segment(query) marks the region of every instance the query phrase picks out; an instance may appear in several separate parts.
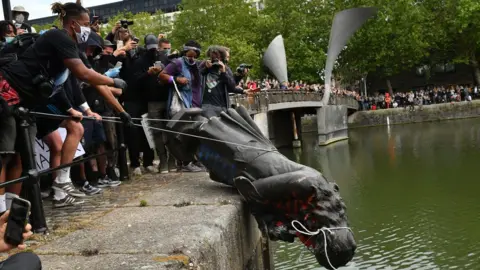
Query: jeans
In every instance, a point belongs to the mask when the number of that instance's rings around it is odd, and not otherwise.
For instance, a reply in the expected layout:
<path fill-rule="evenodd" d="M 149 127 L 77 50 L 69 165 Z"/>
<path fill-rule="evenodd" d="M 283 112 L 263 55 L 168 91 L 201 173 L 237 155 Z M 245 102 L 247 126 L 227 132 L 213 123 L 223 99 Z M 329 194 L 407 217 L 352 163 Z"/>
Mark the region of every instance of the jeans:
<path fill-rule="evenodd" d="M 128 147 L 129 156 L 130 160 L 130 167 L 135 168 L 140 167 L 140 152 L 143 152 L 143 167 L 153 166 L 154 155 L 154 151 L 150 147 L 142 127 L 133 126 L 125 130 L 126 143 Z M 147 112 L 147 104 L 140 102 L 125 102 L 124 106 L 126 111 L 130 114 L 132 118 L 141 118 L 141 115 Z M 134 121 L 137 123 L 140 121 Z"/>
<path fill-rule="evenodd" d="M 166 146 L 166 133 L 159 130 L 151 130 L 154 140 L 156 150 L 159 157 L 161 166 L 165 166 L 169 162 L 170 164 L 174 164 L 174 158 L 169 152 Z M 167 119 L 167 106 L 166 102 L 148 102 L 148 118 L 153 119 Z M 161 121 L 149 121 L 149 126 L 162 129 L 166 129 L 167 122 Z"/>

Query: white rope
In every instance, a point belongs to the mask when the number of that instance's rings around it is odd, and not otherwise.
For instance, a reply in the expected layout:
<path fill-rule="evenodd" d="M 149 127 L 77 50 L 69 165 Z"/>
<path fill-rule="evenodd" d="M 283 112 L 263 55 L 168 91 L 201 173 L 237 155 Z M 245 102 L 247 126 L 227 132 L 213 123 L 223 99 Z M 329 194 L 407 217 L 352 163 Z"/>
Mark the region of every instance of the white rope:
<path fill-rule="evenodd" d="M 178 120 L 164 119 L 160 119 L 142 118 L 132 118 L 132 120 L 136 120 L 138 121 L 145 120 L 155 122 L 168 122 L 191 123 L 203 123 L 204 121 L 185 120 Z"/>
<path fill-rule="evenodd" d="M 321 232 L 323 234 L 324 240 L 324 247 L 325 255 L 327 259 L 327 261 L 332 269 L 336 270 L 337 268 L 334 267 L 330 261 L 328 254 L 327 247 L 327 236 L 326 232 L 329 232 L 330 234 L 334 234 L 334 230 L 350 230 L 351 232 L 351 228 L 347 227 L 341 227 L 327 228 L 325 227 L 317 230 L 313 232 L 309 230 L 300 222 L 294 219 L 291 223 L 292 227 L 298 232 L 305 235 L 312 236 L 318 235 Z M 298 229 L 295 224 L 296 224 L 297 222 L 299 226 L 303 229 Z"/>
<path fill-rule="evenodd" d="M 212 141 L 217 142 L 234 145 L 247 148 L 269 152 L 277 152 L 277 150 L 266 149 L 258 147 L 247 145 L 232 142 L 215 139 L 196 135 L 181 132 L 175 131 L 159 128 L 148 126 L 146 126 L 147 128 L 164 132 L 177 134 L 195 138 Z M 143 127 L 144 126 L 138 124 L 134 124 L 134 125 L 139 127 Z"/>
<path fill-rule="evenodd" d="M 247 145 L 232 142 L 215 139 L 196 135 L 181 132 L 164 129 L 150 126 L 146 126 L 147 128 L 164 132 L 182 135 L 195 138 L 206 140 L 223 143 L 252 149 L 264 151 L 269 152 L 277 152 L 277 150 L 266 149 L 258 147 Z M 117 117 L 102 117 L 101 121 L 106 122 L 117 123 L 121 123 L 123 122 L 112 120 L 109 119 L 120 119 Z M 55 117 L 56 116 L 69 116 L 67 115 L 60 115 L 34 112 L 36 115 L 51 116 Z M 140 124 L 135 124 L 135 123 L 132 125 L 139 127 L 144 127 Z M 95 119 L 88 117 L 90 118 L 86 118 L 86 119 L 95 120 Z M 162 119 L 155 119 L 158 120 L 164 120 Z M 138 119 L 142 119 L 140 118 L 135 118 Z M 192 121 L 195 122 L 199 122 L 197 121 Z M 174 121 L 176 120 L 171 120 Z"/>

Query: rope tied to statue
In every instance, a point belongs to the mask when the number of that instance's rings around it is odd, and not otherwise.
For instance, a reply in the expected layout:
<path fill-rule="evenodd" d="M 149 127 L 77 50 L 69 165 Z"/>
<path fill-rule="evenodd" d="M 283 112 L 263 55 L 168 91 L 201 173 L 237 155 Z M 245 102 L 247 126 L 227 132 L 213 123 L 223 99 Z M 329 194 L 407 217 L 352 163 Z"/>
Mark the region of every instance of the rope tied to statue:
<path fill-rule="evenodd" d="M 337 268 L 334 267 L 330 261 L 328 254 L 327 247 L 328 247 L 327 240 L 327 232 L 333 235 L 335 230 L 347 230 L 352 231 L 351 228 L 347 227 L 338 227 L 328 228 L 324 227 L 313 232 L 309 230 L 300 222 L 294 219 L 291 223 L 292 227 L 299 233 L 310 236 L 315 236 L 321 233 L 323 234 L 324 242 L 324 246 L 325 256 L 327 260 L 327 261 L 332 269 L 336 270 Z M 298 229 L 296 225 L 297 223 L 301 228 L 302 229 Z"/>

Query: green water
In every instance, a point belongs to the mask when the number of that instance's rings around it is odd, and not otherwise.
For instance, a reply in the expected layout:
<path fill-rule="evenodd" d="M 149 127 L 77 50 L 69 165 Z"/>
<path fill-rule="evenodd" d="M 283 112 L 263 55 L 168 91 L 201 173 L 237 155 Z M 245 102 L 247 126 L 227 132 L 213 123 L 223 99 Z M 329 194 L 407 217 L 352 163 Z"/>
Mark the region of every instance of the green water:
<path fill-rule="evenodd" d="M 358 246 L 355 258 L 349 266 L 358 269 L 480 269 L 480 119 L 465 120 L 386 127 L 369 128 L 350 130 L 349 141 L 342 142 L 323 148 L 317 146 L 314 134 L 304 135 L 303 148 L 299 150 L 283 150 L 285 154 L 295 161 L 316 168 L 338 183 L 341 195 L 346 201 L 350 224 L 354 231 Z M 321 269 L 313 258 L 299 243 L 294 244 L 281 244 L 276 253 L 275 261 L 277 270 L 295 269 Z"/>

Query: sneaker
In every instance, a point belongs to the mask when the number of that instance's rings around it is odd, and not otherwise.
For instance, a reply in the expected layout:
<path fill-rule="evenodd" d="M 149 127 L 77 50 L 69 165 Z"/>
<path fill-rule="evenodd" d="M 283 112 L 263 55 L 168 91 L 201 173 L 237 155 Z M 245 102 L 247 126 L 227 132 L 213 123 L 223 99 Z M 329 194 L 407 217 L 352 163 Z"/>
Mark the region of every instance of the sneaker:
<path fill-rule="evenodd" d="M 54 198 L 53 203 L 54 207 L 57 208 L 69 206 L 73 206 L 83 204 L 84 202 L 83 200 L 79 200 L 73 197 L 74 196 L 67 195 L 64 199 L 60 200 L 55 200 Z"/>
<path fill-rule="evenodd" d="M 168 171 L 171 172 L 177 172 L 177 165 L 175 159 L 173 157 L 169 157 L 168 162 Z"/>
<path fill-rule="evenodd" d="M 197 162 L 193 164 L 195 165 L 195 166 L 202 170 L 202 172 L 206 172 L 207 170 L 207 169 L 201 162 Z"/>
<path fill-rule="evenodd" d="M 115 187 L 120 185 L 121 183 L 120 181 L 116 181 L 112 180 L 106 176 L 104 178 L 100 178 L 98 182 L 97 187 L 101 187 L 99 188 L 106 187 Z"/>
<path fill-rule="evenodd" d="M 62 191 L 66 193 L 71 196 L 76 197 L 84 197 L 87 195 L 75 188 L 73 184 L 70 182 L 61 184 L 54 181 L 52 188 L 57 190 Z"/>
<path fill-rule="evenodd" d="M 46 198 L 50 197 L 50 196 L 52 192 L 52 191 L 51 189 L 47 189 L 49 190 L 41 191 L 41 197 L 42 199 L 46 199 Z"/>
<path fill-rule="evenodd" d="M 138 167 L 134 169 L 132 173 L 134 176 L 140 176 L 142 175 L 142 171 L 140 167 Z"/>
<path fill-rule="evenodd" d="M 102 189 L 92 186 L 88 181 L 82 186 L 84 187 L 80 188 L 80 191 L 84 192 L 87 195 L 94 195 L 102 192 Z"/>
<path fill-rule="evenodd" d="M 159 172 L 158 169 L 153 166 L 149 166 L 145 168 L 146 172 L 149 173 L 155 174 Z"/>
<path fill-rule="evenodd" d="M 161 163 L 159 166 L 159 170 L 161 174 L 167 174 L 169 171 L 168 164 L 165 162 Z"/>
<path fill-rule="evenodd" d="M 118 168 L 110 167 L 111 166 L 107 167 L 107 173 L 108 177 L 114 181 L 120 180 L 119 179 L 119 173 Z"/>
<path fill-rule="evenodd" d="M 198 172 L 202 172 L 202 169 L 196 166 L 192 163 L 190 163 L 187 165 L 182 167 L 181 171 L 184 172 L 190 172 L 194 173 Z"/>

